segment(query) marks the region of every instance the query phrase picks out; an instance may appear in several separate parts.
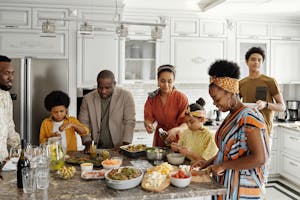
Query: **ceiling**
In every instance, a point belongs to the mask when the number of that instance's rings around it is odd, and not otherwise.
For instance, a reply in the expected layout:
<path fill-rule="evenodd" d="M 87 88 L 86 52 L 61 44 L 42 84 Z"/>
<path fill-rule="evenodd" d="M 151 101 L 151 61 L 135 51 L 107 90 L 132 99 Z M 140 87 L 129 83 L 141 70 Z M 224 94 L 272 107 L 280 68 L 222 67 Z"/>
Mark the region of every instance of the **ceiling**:
<path fill-rule="evenodd" d="M 277 16 L 280 17 L 300 18 L 300 0 L 214 0 L 221 2 L 213 7 L 203 11 L 199 5 L 201 4 L 201 1 L 208 2 L 213 0 L 124 0 L 125 8 L 129 8 L 135 9 L 142 8 L 165 9 L 175 10 L 198 11 L 202 15 L 222 16 L 229 17 L 227 16 L 248 15 L 252 15 L 257 16 L 259 15 L 267 17 Z"/>

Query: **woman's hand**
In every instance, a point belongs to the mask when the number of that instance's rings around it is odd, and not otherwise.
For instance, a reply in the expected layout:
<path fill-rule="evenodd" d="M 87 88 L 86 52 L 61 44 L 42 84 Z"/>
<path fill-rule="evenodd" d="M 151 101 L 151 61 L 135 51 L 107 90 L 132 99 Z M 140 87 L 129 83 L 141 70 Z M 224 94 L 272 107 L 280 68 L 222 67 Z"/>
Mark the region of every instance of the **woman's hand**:
<path fill-rule="evenodd" d="M 168 133 L 168 135 L 166 139 L 164 139 L 170 143 L 174 142 L 177 143 L 179 139 L 180 132 L 180 128 L 179 130 L 176 126 L 175 128 L 173 128 L 167 131 Z"/>
<path fill-rule="evenodd" d="M 150 134 L 151 132 L 152 134 L 154 130 L 154 126 L 152 122 L 146 120 L 145 119 L 144 124 L 146 131 Z"/>
<path fill-rule="evenodd" d="M 197 160 L 191 163 L 191 169 L 196 168 L 201 168 L 199 169 L 205 168 L 208 164 L 206 160 L 200 159 L 198 160 Z"/>
<path fill-rule="evenodd" d="M 220 165 L 213 165 L 208 167 L 211 172 L 212 170 L 212 173 L 216 176 L 220 176 L 224 175 L 224 173 L 226 169 L 223 165 L 219 164 Z"/>

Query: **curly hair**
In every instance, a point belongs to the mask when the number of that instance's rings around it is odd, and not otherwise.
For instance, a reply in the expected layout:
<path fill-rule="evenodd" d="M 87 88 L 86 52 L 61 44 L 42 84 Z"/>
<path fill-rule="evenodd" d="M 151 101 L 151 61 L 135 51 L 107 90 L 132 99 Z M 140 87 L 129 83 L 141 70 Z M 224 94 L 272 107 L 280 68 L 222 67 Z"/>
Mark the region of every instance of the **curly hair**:
<path fill-rule="evenodd" d="M 265 53 L 263 49 L 259 47 L 254 47 L 250 48 L 247 52 L 246 51 L 245 58 L 247 62 L 248 60 L 252 54 L 256 53 L 261 55 L 263 59 L 264 62 L 265 58 Z"/>
<path fill-rule="evenodd" d="M 48 94 L 45 98 L 44 103 L 46 109 L 50 112 L 53 107 L 58 106 L 65 106 L 67 109 L 70 103 L 70 99 L 69 96 L 65 93 L 61 91 L 52 91 L 52 92 Z"/>
<path fill-rule="evenodd" d="M 11 62 L 11 59 L 6 56 L 2 55 L 0 55 L 0 62 Z"/>
<path fill-rule="evenodd" d="M 228 77 L 238 79 L 240 78 L 240 67 L 235 63 L 230 61 L 224 60 L 216 60 L 209 68 L 208 73 L 210 76 L 221 77 Z"/>

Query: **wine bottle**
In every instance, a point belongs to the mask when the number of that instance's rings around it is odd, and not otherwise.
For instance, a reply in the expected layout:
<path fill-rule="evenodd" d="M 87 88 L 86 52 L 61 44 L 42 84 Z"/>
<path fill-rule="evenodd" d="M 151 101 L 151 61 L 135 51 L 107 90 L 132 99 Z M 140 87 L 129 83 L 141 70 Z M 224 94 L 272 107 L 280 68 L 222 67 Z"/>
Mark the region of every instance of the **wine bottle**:
<path fill-rule="evenodd" d="M 22 169 L 26 168 L 30 168 L 30 164 L 29 160 L 25 157 L 25 154 L 24 141 L 22 138 L 21 145 L 21 154 L 17 164 L 17 187 L 19 188 L 23 188 L 22 175 Z"/>

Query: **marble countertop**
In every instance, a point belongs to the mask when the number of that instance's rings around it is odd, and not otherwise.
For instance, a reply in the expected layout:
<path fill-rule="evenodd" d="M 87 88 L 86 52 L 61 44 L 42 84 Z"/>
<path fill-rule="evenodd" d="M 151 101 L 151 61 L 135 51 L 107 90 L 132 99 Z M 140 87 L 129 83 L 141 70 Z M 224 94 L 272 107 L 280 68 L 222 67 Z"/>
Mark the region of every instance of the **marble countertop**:
<path fill-rule="evenodd" d="M 55 173 L 51 172 L 49 188 L 46 190 L 37 190 L 37 192 L 30 194 L 25 194 L 22 189 L 18 189 L 16 183 L 16 171 L 6 171 L 2 172 L 3 178 L 5 180 L 0 180 L 0 199 L 15 199 L 46 200 L 51 199 L 74 200 L 91 199 L 95 200 L 102 199 L 112 199 L 116 200 L 120 199 L 132 200 L 149 199 L 170 199 L 179 198 L 181 199 L 195 197 L 203 197 L 218 194 L 226 194 L 226 189 L 222 186 L 212 181 L 211 183 L 191 183 L 187 188 L 177 188 L 171 185 L 165 190 L 159 193 L 144 191 L 140 185 L 135 188 L 127 190 L 115 190 L 107 187 L 104 179 L 98 180 L 85 180 L 80 177 L 80 168 L 76 166 L 77 170 L 73 179 L 66 180 L 59 178 Z"/>

